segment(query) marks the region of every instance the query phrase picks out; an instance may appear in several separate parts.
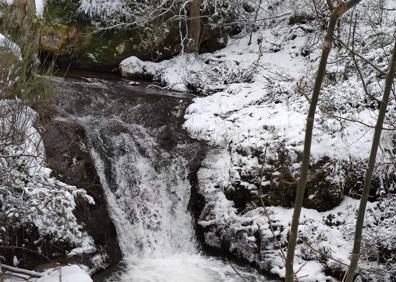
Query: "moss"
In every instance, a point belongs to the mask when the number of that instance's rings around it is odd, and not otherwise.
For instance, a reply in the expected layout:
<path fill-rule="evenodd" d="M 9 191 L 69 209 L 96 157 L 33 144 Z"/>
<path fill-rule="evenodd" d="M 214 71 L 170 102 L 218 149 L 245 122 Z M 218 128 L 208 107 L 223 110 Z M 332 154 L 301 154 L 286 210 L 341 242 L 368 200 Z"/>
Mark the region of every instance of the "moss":
<path fill-rule="evenodd" d="M 81 34 L 75 26 L 59 25 L 60 26 L 45 25 L 42 29 L 41 42 L 40 42 L 42 50 L 60 56 L 70 54 L 72 50 L 70 46 L 74 45 L 76 46 L 80 44 L 81 38 Z"/>
<path fill-rule="evenodd" d="M 84 24 L 90 24 L 89 20 L 85 16 L 78 12 L 79 5 L 80 5 L 79 1 L 75 0 L 69 0 L 67 1 L 58 2 L 54 1 L 50 1 L 46 4 L 45 21 L 54 25 L 63 25 Z"/>

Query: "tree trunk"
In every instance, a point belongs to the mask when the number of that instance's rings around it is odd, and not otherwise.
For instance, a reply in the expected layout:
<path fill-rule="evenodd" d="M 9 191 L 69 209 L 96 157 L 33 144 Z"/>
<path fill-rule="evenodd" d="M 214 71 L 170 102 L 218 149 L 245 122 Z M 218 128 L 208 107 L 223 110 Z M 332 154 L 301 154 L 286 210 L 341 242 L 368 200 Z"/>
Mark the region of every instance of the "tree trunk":
<path fill-rule="evenodd" d="M 252 29 L 250 33 L 248 45 L 251 45 L 252 41 L 252 39 L 253 33 L 256 27 L 255 27 L 258 17 L 259 11 L 261 7 L 262 3 L 263 0 L 259 0 L 258 7 L 257 5 L 256 10 L 253 25 L 252 23 L 251 29 Z"/>
<path fill-rule="evenodd" d="M 385 86 L 383 97 L 378 116 L 371 148 L 368 165 L 367 166 L 365 179 L 363 187 L 362 196 L 360 202 L 355 232 L 353 249 L 350 266 L 347 272 L 345 281 L 349 282 L 353 281 L 359 258 L 364 220 L 366 208 L 371 187 L 371 181 L 375 165 L 377 153 L 380 142 L 381 134 L 387 108 L 396 70 L 396 40 L 395 42 L 392 58 L 390 64 Z"/>
<path fill-rule="evenodd" d="M 324 40 L 321 58 L 320 60 L 319 67 L 316 77 L 314 87 L 308 114 L 305 135 L 304 146 L 300 176 L 298 182 L 297 192 L 296 196 L 291 228 L 289 232 L 287 257 L 286 260 L 286 281 L 289 282 L 293 281 L 294 273 L 293 269 L 295 248 L 296 244 L 299 220 L 304 197 L 308 174 L 310 155 L 315 114 L 322 83 L 325 75 L 328 58 L 332 47 L 336 25 L 339 18 L 347 11 L 362 0 L 351 0 L 347 2 L 342 2 L 335 8 L 332 11 Z"/>
<path fill-rule="evenodd" d="M 4 280 L 3 278 L 3 274 L 1 261 L 0 259 L 0 282 L 3 282 Z"/>
<path fill-rule="evenodd" d="M 200 42 L 201 28 L 200 15 L 200 0 L 193 0 L 190 4 L 189 11 L 188 30 L 186 52 L 189 53 L 197 53 L 199 52 Z"/>

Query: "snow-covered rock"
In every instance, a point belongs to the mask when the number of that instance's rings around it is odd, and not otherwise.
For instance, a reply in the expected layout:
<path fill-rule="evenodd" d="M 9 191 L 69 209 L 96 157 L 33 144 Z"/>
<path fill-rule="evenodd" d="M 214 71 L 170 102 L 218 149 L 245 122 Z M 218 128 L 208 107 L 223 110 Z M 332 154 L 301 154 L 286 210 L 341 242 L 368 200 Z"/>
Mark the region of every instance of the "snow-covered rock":
<path fill-rule="evenodd" d="M 130 77 L 152 77 L 158 72 L 157 68 L 157 64 L 150 62 L 145 62 L 134 56 L 133 56 L 124 60 L 120 63 L 120 67 L 121 73 L 123 76 Z"/>

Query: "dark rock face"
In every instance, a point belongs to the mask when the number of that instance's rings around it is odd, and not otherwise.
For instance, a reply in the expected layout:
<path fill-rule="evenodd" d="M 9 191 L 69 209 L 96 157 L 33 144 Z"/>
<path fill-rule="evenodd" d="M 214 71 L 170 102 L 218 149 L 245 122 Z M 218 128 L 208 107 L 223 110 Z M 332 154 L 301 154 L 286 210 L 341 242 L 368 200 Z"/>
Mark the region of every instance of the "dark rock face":
<path fill-rule="evenodd" d="M 2 230 L 1 232 L 2 244 L 0 254 L 3 263 L 13 266 L 14 258 L 15 256 L 18 260 L 18 266 L 23 268 L 32 269 L 36 268 L 39 265 L 47 263 L 50 261 L 61 261 L 58 259 L 62 256 L 62 260 L 65 264 L 73 260 L 66 258 L 66 250 L 70 250 L 73 248 L 64 243 L 60 242 L 50 243 L 51 238 L 43 238 L 39 233 L 36 227 L 32 224 L 26 224 L 22 226 L 16 223 L 14 227 L 10 221 L 9 226 L 6 231 Z M 0 219 L 4 222 L 5 219 Z"/>
<path fill-rule="evenodd" d="M 289 208 L 293 206 L 296 192 L 299 172 L 299 158 L 298 154 L 292 154 L 280 147 L 275 155 L 270 158 L 264 156 L 265 148 L 261 151 L 250 150 L 246 151 L 240 148 L 232 148 L 231 153 L 236 156 L 233 162 L 235 166 L 235 176 L 231 180 L 230 187 L 225 190 L 227 198 L 231 200 L 235 203 L 235 207 L 241 211 L 248 207 L 262 206 L 259 195 L 262 194 L 265 205 L 270 206 L 280 206 Z M 321 211 L 329 210 L 337 206 L 344 198 L 344 184 L 334 182 L 331 176 L 333 176 L 332 167 L 334 164 L 333 160 L 328 159 L 324 159 L 312 164 L 310 171 L 311 178 L 308 182 L 306 188 L 306 196 L 304 202 L 304 207 L 311 208 Z M 258 162 L 253 165 L 249 165 L 254 157 Z"/>
<path fill-rule="evenodd" d="M 75 124 L 68 122 L 52 121 L 45 125 L 42 135 L 46 150 L 47 156 L 48 167 L 52 169 L 55 177 L 68 184 L 73 185 L 86 190 L 95 200 L 95 205 L 89 205 L 85 202 L 79 201 L 75 214 L 80 223 L 93 238 L 98 249 L 104 250 L 108 256 L 108 265 L 113 266 L 118 264 L 122 257 L 121 252 L 118 246 L 116 230 L 108 213 L 106 203 L 100 182 L 85 143 L 85 134 L 82 128 Z"/>
<path fill-rule="evenodd" d="M 232 160 L 235 171 L 230 184 L 225 190 L 227 198 L 233 201 L 236 207 L 241 211 L 248 207 L 254 207 L 262 205 L 259 195 L 261 193 L 266 206 L 280 206 L 288 208 L 293 207 L 297 187 L 298 177 L 300 173 L 300 153 L 286 150 L 281 145 L 271 157 L 264 157 L 265 147 L 261 150 L 251 148 L 247 150 L 236 145 L 231 145 L 229 151 L 232 156 Z M 338 206 L 343 200 L 346 195 L 358 199 L 360 198 L 365 172 L 365 162 L 361 160 L 339 161 L 325 157 L 310 164 L 309 178 L 306 187 L 303 207 L 322 211 L 328 211 Z M 381 193 L 390 193 L 394 184 L 394 176 L 379 168 L 373 178 L 370 196 L 371 201 L 377 200 Z"/>

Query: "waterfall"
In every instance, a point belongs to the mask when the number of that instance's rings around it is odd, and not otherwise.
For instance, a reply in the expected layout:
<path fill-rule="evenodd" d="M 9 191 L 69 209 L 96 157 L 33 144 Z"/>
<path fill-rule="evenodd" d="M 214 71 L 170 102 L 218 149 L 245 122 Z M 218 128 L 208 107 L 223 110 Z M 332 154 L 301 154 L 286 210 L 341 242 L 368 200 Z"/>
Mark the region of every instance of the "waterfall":
<path fill-rule="evenodd" d="M 57 85 L 63 91 L 58 103 L 68 119 L 72 119 L 80 124 L 85 130 L 90 142 L 89 149 L 103 187 L 109 211 L 117 230 L 118 239 L 126 267 L 120 276 L 115 277 L 111 281 L 156 282 L 192 282 L 243 281 L 231 266 L 218 259 L 201 255 L 195 237 L 192 216 L 188 210 L 191 188 L 188 178 L 189 170 L 189 163 L 197 150 L 197 143 L 191 140 L 181 128 L 184 110 L 190 100 L 171 97 L 140 93 L 126 87 L 120 87 L 120 83 L 100 82 L 83 82 L 59 80 Z M 247 281 L 261 281 L 258 275 L 246 272 L 243 268 L 238 268 Z"/>
<path fill-rule="evenodd" d="M 148 254 L 161 255 L 169 253 L 176 249 L 187 252 L 191 252 L 196 249 L 190 217 L 186 216 L 188 203 L 190 195 L 190 186 L 187 178 L 188 174 L 186 160 L 179 156 L 170 154 L 160 149 L 151 136 L 141 126 L 124 124 L 122 121 L 93 119 L 81 121 L 92 143 L 91 151 L 97 171 L 106 194 L 109 208 L 118 228 L 119 242 L 124 258 L 130 255 L 139 256 Z"/>

